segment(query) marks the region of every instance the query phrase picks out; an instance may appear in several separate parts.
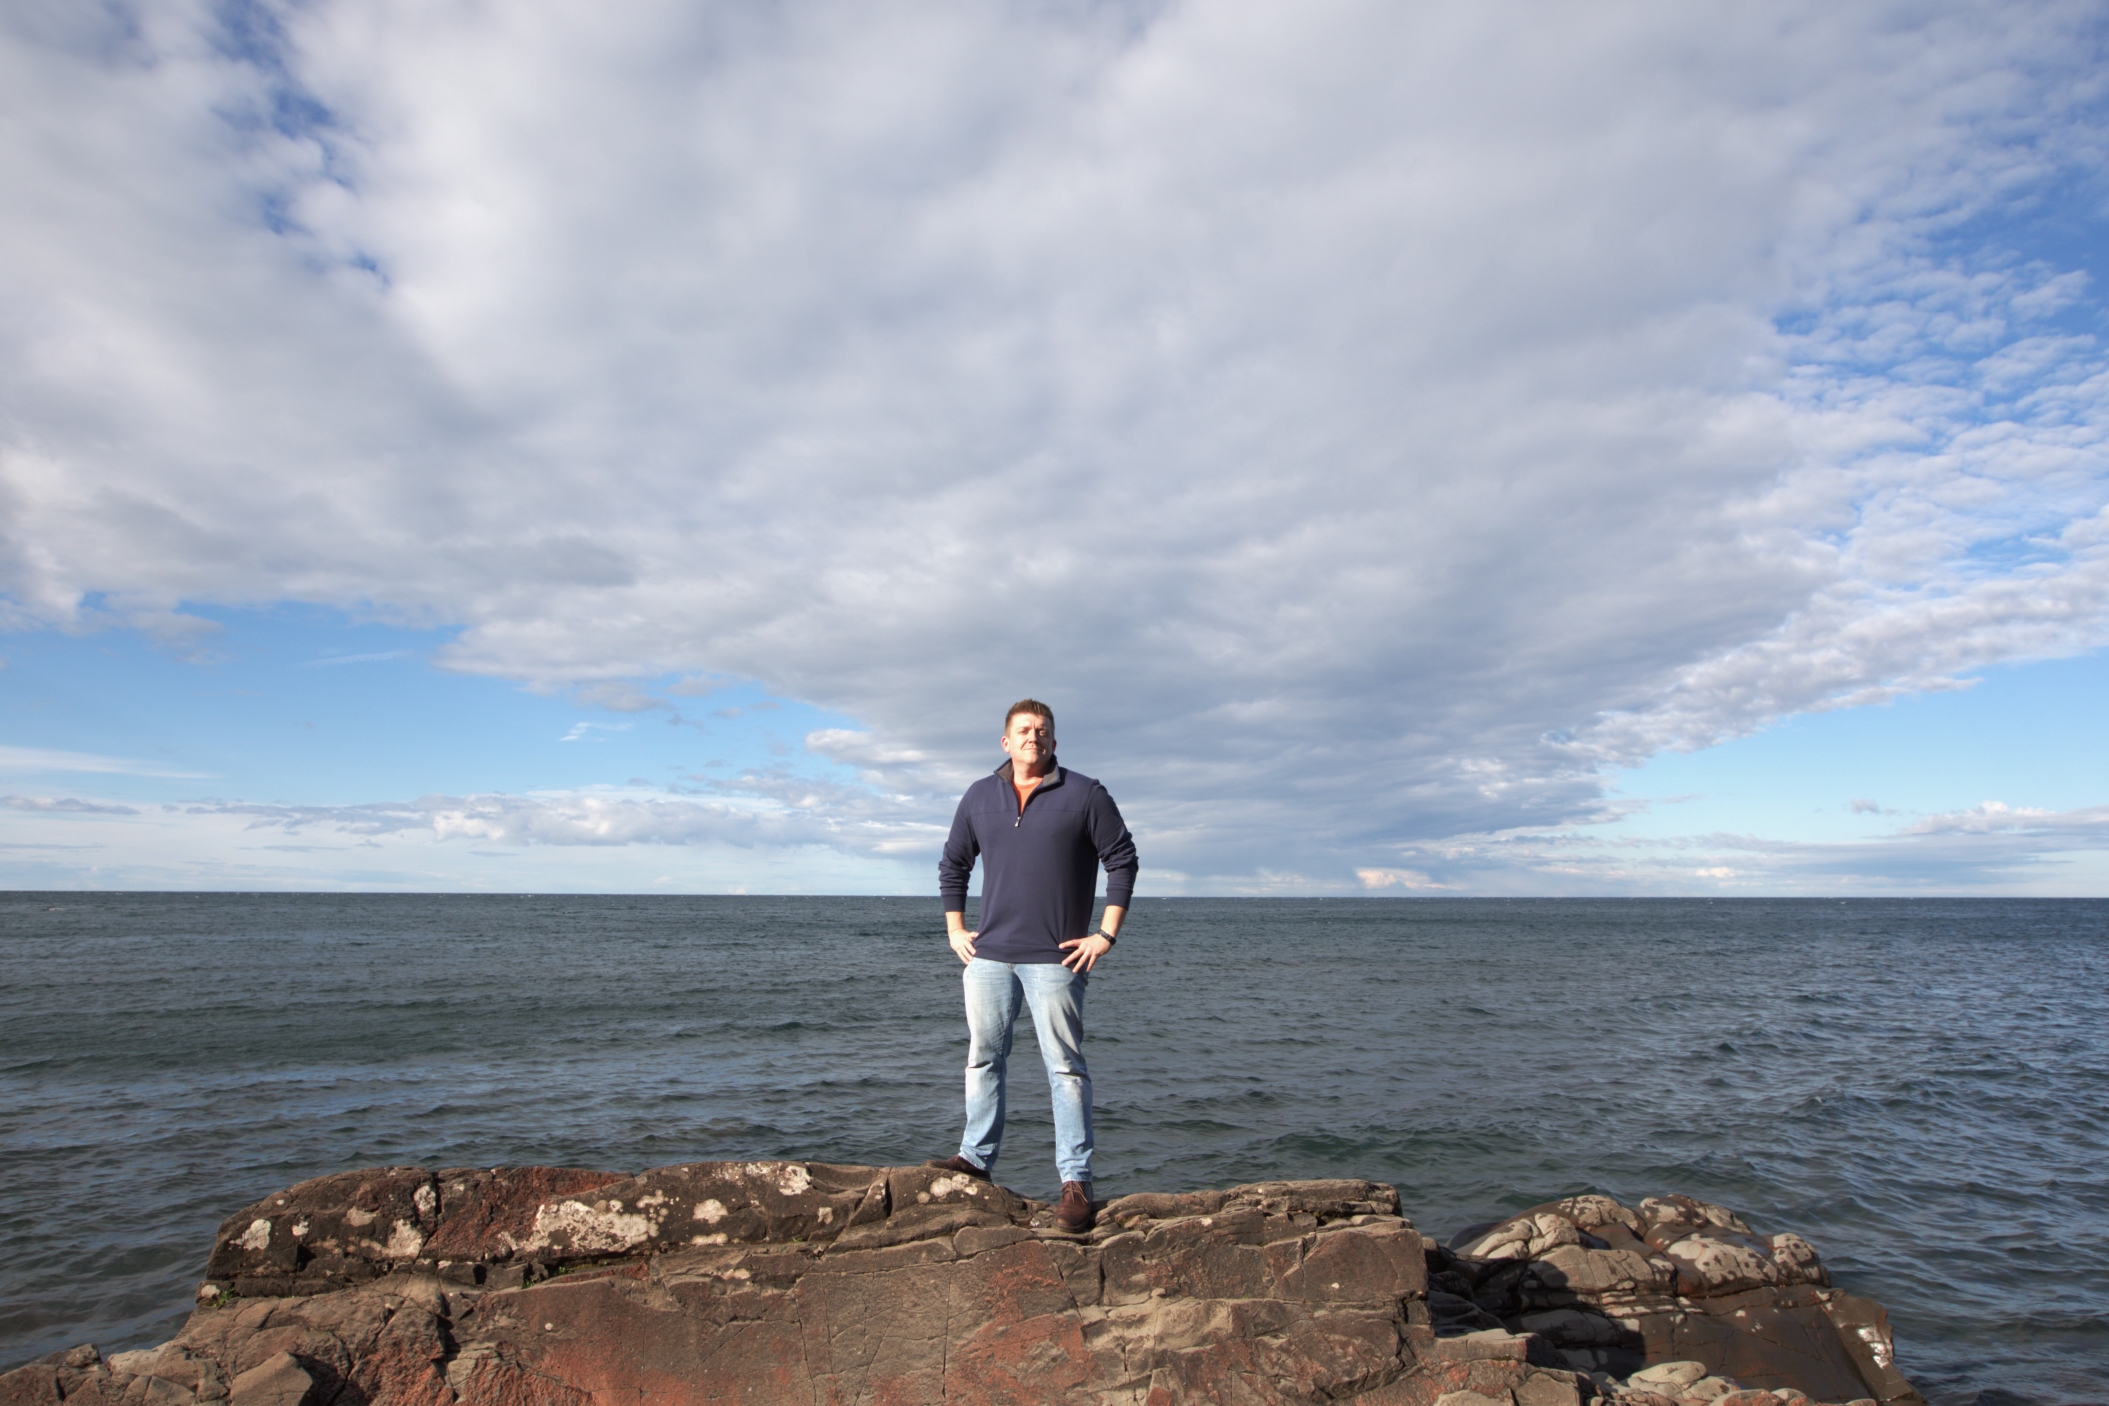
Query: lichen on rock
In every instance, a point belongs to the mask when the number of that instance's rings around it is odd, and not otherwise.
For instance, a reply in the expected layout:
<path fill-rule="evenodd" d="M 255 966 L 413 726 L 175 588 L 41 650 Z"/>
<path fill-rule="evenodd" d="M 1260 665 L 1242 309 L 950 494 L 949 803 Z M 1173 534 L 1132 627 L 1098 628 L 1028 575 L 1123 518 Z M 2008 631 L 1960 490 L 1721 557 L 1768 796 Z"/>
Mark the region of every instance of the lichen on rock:
<path fill-rule="evenodd" d="M 1921 1399 L 1897 1369 L 1886 1316 L 1877 1304 L 1834 1290 L 1814 1248 L 1796 1234 L 1761 1235 L 1728 1208 L 1683 1196 L 1650 1197 L 1629 1209 L 1604 1196 L 1549 1202 L 1496 1223 L 1474 1226 L 1451 1240 L 1436 1279 L 1452 1302 L 1511 1329 L 1539 1334 L 1574 1368 L 1587 1373 L 1609 1396 L 1630 1398 L 1634 1406 L 1723 1401 L 1739 1391 L 1772 1392 L 1779 1400 L 1872 1401 L 1903 1406 Z"/>
<path fill-rule="evenodd" d="M 632 1176 L 575 1169 L 375 1169 L 305 1182 L 225 1220 L 194 1315 L 173 1342 L 107 1360 L 87 1346 L 0 1375 L 0 1406 L 118 1402 L 177 1406 L 539 1406 L 543 1403 L 867 1400 L 1169 1406 L 1182 1402 L 1359 1403 L 1365 1406 L 1791 1406 L 1803 1400 L 1917 1402 L 1895 1366 L 1880 1308 L 1829 1289 L 1815 1250 L 1793 1235 L 1760 1236 L 1726 1209 L 1674 1196 L 1627 1208 L 1606 1197 L 1568 1197 L 1436 1245 L 1404 1218 L 1392 1187 L 1353 1180 L 1260 1183 L 1217 1190 L 1129 1195 L 1106 1203 L 1088 1235 L 1062 1233 L 1047 1206 L 986 1182 L 929 1169 L 749 1161 L 683 1164 Z"/>

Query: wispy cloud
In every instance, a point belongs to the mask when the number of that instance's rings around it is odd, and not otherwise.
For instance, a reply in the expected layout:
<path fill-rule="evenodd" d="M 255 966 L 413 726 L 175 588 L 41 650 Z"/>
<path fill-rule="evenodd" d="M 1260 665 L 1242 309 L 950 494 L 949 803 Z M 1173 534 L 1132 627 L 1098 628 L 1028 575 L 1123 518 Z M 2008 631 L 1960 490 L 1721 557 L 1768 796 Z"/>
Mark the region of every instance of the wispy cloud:
<path fill-rule="evenodd" d="M 2064 812 L 2015 809 L 1995 803 L 1926 818 L 1874 839 L 1830 842 L 1798 841 L 1722 832 L 1671 837 L 1630 837 L 1583 830 L 1529 830 L 1452 837 L 1437 843 L 1402 847 L 1398 857 L 1422 867 L 1407 872 L 1472 892 L 1559 893 L 1957 893 L 1974 889 L 2055 891 L 2076 860 L 2109 851 L 2109 805 Z"/>
<path fill-rule="evenodd" d="M 72 797 L 57 798 L 10 795 L 0 797 L 0 806 L 11 810 L 31 812 L 107 815 L 135 815 L 139 813 L 135 808 L 119 804 L 100 803 Z"/>
<path fill-rule="evenodd" d="M 212 774 L 174 768 L 160 763 L 67 750 L 0 745 L 0 770 L 31 773 L 96 773 L 158 778 L 191 779 L 206 779 Z"/>
<path fill-rule="evenodd" d="M 354 664 L 392 661 L 417 657 L 413 651 L 405 650 L 386 651 L 335 656 L 308 661 L 302 666 L 309 668 L 331 667 Z"/>
<path fill-rule="evenodd" d="M 670 709 L 672 705 L 627 682 L 619 681 L 603 681 L 581 686 L 573 691 L 574 699 L 583 706 L 597 707 L 618 712 L 636 712 Z"/>
<path fill-rule="evenodd" d="M 559 739 L 560 742 L 605 741 L 606 737 L 596 737 L 595 733 L 606 733 L 626 731 L 631 727 L 629 723 L 606 724 L 583 719 L 575 724 Z"/>
<path fill-rule="evenodd" d="M 412 801 L 336 806 L 297 806 L 220 801 L 184 807 L 188 815 L 245 817 L 251 829 L 276 829 L 292 835 L 314 828 L 360 836 L 425 835 L 437 841 L 473 841 L 514 846 L 730 845 L 735 847 L 817 845 L 882 856 L 928 850 L 943 838 L 941 827 L 904 823 L 872 814 L 847 816 L 811 803 L 815 796 L 792 785 L 728 785 L 728 797 L 656 797 L 610 792 L 515 795 L 431 796 Z"/>
<path fill-rule="evenodd" d="M 2109 847 L 2109 805 L 2059 812 L 2033 808 L 2014 808 L 1993 800 L 1969 809 L 1927 817 L 1908 827 L 1904 833 L 1913 836 L 2008 834 L 2039 837 L 2058 842 L 2060 847 Z"/>

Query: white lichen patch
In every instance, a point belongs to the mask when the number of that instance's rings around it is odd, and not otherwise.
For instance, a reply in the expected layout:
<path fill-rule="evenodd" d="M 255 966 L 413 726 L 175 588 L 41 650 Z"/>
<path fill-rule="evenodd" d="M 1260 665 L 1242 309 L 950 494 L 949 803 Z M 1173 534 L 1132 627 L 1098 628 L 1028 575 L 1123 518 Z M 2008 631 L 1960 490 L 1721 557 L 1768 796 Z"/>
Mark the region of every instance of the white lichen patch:
<path fill-rule="evenodd" d="M 1770 1243 L 1775 1263 L 1780 1267 L 1783 1282 L 1822 1282 L 1823 1272 L 1820 1261 L 1814 1249 L 1802 1238 L 1790 1232 L 1771 1236 Z"/>
<path fill-rule="evenodd" d="M 781 1195 L 798 1197 L 811 1188 L 811 1178 L 806 1166 L 794 1163 L 768 1162 L 746 1163 L 740 1170 L 746 1178 L 770 1182 Z"/>
<path fill-rule="evenodd" d="M 309 1231 L 310 1223 L 305 1217 L 295 1221 L 291 1229 L 291 1235 L 296 1239 L 303 1239 Z"/>
<path fill-rule="evenodd" d="M 352 1226 L 361 1228 L 371 1225 L 377 1217 L 375 1212 L 368 1211 L 353 1207 L 347 1211 L 346 1218 Z"/>
<path fill-rule="evenodd" d="M 710 1224 L 715 1224 L 725 1218 L 728 1213 L 727 1208 L 715 1198 L 709 1198 L 697 1204 L 692 1213 L 692 1218 Z"/>
<path fill-rule="evenodd" d="M 438 1198 L 431 1185 L 420 1185 L 413 1194 L 413 1203 L 420 1218 L 427 1220 L 432 1218 L 437 1208 Z"/>
<path fill-rule="evenodd" d="M 260 1218 L 252 1221 L 238 1243 L 242 1249 L 253 1251 L 261 1251 L 268 1248 L 272 1227 L 271 1220 Z"/>
<path fill-rule="evenodd" d="M 624 1251 L 648 1241 L 659 1226 L 652 1213 L 623 1213 L 617 1203 L 604 1202 L 597 1206 L 575 1201 L 565 1201 L 539 1207 L 530 1237 L 516 1248 L 531 1250 L 547 1248 L 560 1237 L 574 1250 L 590 1252 Z"/>
<path fill-rule="evenodd" d="M 979 1188 L 976 1179 L 961 1173 L 951 1176 L 941 1176 L 933 1180 L 929 1189 L 930 1198 L 941 1200 L 955 1192 L 971 1197 L 979 1195 Z"/>
<path fill-rule="evenodd" d="M 697 1246 L 722 1245 L 728 1243 L 729 1238 L 727 1232 L 716 1232 L 711 1234 L 699 1235 L 692 1237 L 690 1243 Z"/>
<path fill-rule="evenodd" d="M 1753 1247 L 1698 1233 L 1679 1240 L 1669 1247 L 1669 1257 L 1678 1263 L 1680 1274 L 1690 1273 L 1717 1292 L 1728 1292 L 1740 1288 L 1779 1283 L 1779 1268 L 1771 1258 Z"/>
<path fill-rule="evenodd" d="M 406 1220 L 396 1220 L 384 1251 L 391 1259 L 411 1259 L 416 1257 L 424 1243 L 425 1237 L 413 1222 Z"/>
<path fill-rule="evenodd" d="M 819 1223 L 823 1225 L 831 1224 L 834 1213 L 834 1207 L 826 1205 L 822 1205 L 817 1209 L 816 1216 Z"/>
<path fill-rule="evenodd" d="M 668 1203 L 672 1199 L 668 1194 L 661 1192 L 654 1192 L 639 1198 L 636 1204 L 639 1209 L 647 1209 Z"/>

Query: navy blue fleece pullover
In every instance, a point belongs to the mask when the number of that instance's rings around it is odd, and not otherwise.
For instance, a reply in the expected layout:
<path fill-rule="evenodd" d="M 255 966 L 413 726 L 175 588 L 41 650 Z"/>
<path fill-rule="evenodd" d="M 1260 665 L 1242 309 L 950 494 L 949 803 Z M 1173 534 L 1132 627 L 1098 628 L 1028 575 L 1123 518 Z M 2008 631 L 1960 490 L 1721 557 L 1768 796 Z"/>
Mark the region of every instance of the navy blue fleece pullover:
<path fill-rule="evenodd" d="M 982 958 L 1020 964 L 1056 963 L 1065 956 L 1058 943 L 1088 934 L 1099 866 L 1106 870 L 1108 906 L 1129 905 L 1139 864 L 1132 837 L 1110 795 L 1098 781 L 1057 765 L 1034 789 L 1021 811 L 1008 759 L 995 772 L 972 785 L 960 801 L 939 865 L 940 888 L 946 912 L 964 912 L 969 881 L 977 855 L 984 865 L 976 954 Z"/>

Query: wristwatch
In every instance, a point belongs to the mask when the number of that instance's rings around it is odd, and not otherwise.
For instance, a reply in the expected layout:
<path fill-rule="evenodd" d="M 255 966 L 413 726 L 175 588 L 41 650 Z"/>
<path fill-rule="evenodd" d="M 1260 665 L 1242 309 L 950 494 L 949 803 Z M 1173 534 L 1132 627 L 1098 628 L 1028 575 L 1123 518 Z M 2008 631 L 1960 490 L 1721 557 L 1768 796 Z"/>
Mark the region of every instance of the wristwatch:
<path fill-rule="evenodd" d="M 1102 937 L 1108 942 L 1109 947 L 1117 944 L 1117 939 L 1114 934 L 1107 932 L 1102 928 L 1091 934 Z"/>

